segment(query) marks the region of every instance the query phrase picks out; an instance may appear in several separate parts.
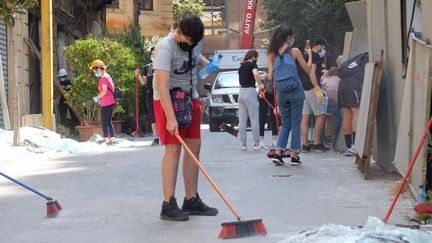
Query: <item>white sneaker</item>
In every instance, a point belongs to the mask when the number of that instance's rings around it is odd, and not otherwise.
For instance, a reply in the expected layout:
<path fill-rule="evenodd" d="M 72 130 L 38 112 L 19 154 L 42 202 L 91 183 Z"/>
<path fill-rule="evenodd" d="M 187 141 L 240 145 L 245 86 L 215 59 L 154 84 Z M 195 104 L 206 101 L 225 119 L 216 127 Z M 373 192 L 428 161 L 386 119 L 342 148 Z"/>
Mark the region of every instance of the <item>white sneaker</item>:
<path fill-rule="evenodd" d="M 255 144 L 254 147 L 254 151 L 259 151 L 261 149 L 261 145 L 257 144 Z"/>
<path fill-rule="evenodd" d="M 352 157 L 356 154 L 354 153 L 352 153 L 349 149 L 345 151 L 344 155 L 347 157 Z"/>
<path fill-rule="evenodd" d="M 356 154 L 356 150 L 354 145 L 352 145 L 351 148 L 348 149 L 348 151 L 354 154 Z"/>
<path fill-rule="evenodd" d="M 260 141 L 259 148 L 261 150 L 268 150 L 268 146 L 264 143 L 261 143 Z"/>
<path fill-rule="evenodd" d="M 240 147 L 241 151 L 247 151 L 247 146 L 245 144 L 241 144 Z"/>

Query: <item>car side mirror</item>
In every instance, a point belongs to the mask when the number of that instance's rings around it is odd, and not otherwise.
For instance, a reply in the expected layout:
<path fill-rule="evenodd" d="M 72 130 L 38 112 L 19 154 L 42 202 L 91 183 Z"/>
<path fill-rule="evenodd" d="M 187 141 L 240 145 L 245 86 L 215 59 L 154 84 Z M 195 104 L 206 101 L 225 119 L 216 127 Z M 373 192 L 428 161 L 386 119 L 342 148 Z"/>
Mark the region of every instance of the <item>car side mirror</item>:
<path fill-rule="evenodd" d="M 204 86 L 205 89 L 209 91 L 211 91 L 212 87 L 212 84 L 208 83 L 205 83 Z"/>

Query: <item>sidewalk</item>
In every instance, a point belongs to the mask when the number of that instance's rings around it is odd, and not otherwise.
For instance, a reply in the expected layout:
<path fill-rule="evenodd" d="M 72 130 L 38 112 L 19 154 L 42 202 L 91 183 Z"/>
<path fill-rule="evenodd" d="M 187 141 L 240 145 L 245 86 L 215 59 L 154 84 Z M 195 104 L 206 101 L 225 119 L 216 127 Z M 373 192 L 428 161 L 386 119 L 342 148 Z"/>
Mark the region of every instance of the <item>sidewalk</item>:
<path fill-rule="evenodd" d="M 159 216 L 162 199 L 160 168 L 163 147 L 144 146 L 142 142 L 138 147 L 112 147 L 112 152 L 55 158 L 49 158 L 22 151 L 26 148 L 14 148 L 9 160 L 0 160 L 0 170 L 23 181 L 58 200 L 64 208 L 56 218 L 48 219 L 44 217 L 46 208 L 44 200 L 0 178 L 0 242 L 221 242 L 217 237 L 223 222 L 236 220 L 203 176 L 200 177 L 200 195 L 206 203 L 219 209 L 219 215 L 215 217 L 193 217 L 187 222 L 172 222 L 159 220 Z M 201 160 L 210 174 L 239 212 L 246 219 L 262 218 L 268 232 L 268 236 L 239 239 L 234 242 L 277 242 L 295 233 L 330 223 L 356 226 L 364 224 L 369 216 L 383 218 L 393 198 L 400 176 L 393 174 L 387 174 L 372 165 L 372 180 L 365 181 L 354 164 L 354 159 L 332 152 L 302 154 L 303 165 L 298 167 L 275 167 L 262 151 L 240 151 L 238 140 L 226 133 L 209 133 L 207 129 L 202 132 L 203 140 Z M 407 223 L 404 218 L 411 213 L 411 195 L 407 192 L 401 196 L 388 223 Z M 178 177 L 177 199 L 181 207 L 184 194 L 182 178 Z M 1 150 L 2 158 L 5 151 Z M 266 138 L 272 137 L 267 133 Z"/>

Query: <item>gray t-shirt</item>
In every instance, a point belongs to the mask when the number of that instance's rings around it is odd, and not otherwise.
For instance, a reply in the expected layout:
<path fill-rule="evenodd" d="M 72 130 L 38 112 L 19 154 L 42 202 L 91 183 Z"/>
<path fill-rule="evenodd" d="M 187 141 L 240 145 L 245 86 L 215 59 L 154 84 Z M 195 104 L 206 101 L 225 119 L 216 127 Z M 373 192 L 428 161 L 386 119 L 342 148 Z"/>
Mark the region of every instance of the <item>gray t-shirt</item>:
<path fill-rule="evenodd" d="M 174 36 L 175 31 L 172 31 L 156 45 L 155 50 L 153 68 L 156 70 L 161 70 L 170 72 L 170 89 L 177 87 L 180 87 L 185 93 L 190 93 L 190 78 L 189 57 L 189 53 L 182 50 L 177 43 Z M 202 47 L 201 41 L 193 50 L 192 55 L 193 60 L 192 65 L 192 73 L 193 93 L 192 97 L 195 99 L 199 98 L 196 86 L 197 86 L 197 69 L 196 67 L 200 60 L 200 55 Z M 154 77 L 153 93 L 154 100 L 159 100 L 160 97 L 156 82 L 158 82 L 157 73 Z"/>

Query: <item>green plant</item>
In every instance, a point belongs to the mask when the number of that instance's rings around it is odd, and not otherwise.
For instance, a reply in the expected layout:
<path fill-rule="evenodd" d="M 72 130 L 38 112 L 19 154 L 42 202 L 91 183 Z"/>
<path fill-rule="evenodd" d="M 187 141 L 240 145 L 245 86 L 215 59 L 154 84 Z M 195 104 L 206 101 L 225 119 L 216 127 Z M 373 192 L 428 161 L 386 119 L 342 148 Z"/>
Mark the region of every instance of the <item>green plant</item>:
<path fill-rule="evenodd" d="M 267 20 L 262 27 L 268 29 L 283 24 L 287 24 L 295 29 L 295 41 L 294 45 L 299 48 L 303 48 L 306 40 L 311 40 L 312 42 L 319 37 L 325 37 L 329 43 L 331 51 L 336 53 L 342 53 L 344 41 L 345 32 L 353 30 L 351 24 L 347 11 L 345 7 L 345 3 L 354 1 L 352 0 L 316 0 L 312 1 L 296 0 L 284 1 L 286 0 L 263 0 L 263 5 L 267 12 Z"/>
<path fill-rule="evenodd" d="M 114 80 L 116 87 L 120 87 L 124 92 L 124 99 L 119 101 L 120 105 L 130 96 L 134 93 L 135 87 L 134 70 L 136 62 L 131 50 L 118 41 L 107 39 L 98 40 L 92 37 L 84 39 L 76 40 L 72 45 L 65 47 L 65 55 L 72 63 L 73 70 L 77 75 L 73 81 L 69 91 L 65 92 L 66 102 L 69 105 L 74 107 L 82 118 L 89 122 L 93 122 L 100 106 L 92 104 L 92 99 L 97 93 L 98 79 L 89 68 L 89 66 L 93 60 L 98 59 L 102 60 L 107 67 L 107 71 Z"/>
<path fill-rule="evenodd" d="M 182 16 L 189 15 L 194 15 L 200 17 L 202 17 L 204 13 L 204 5 L 205 7 L 203 0 L 173 0 L 173 5 L 174 19 L 177 25 L 181 19 Z"/>
<path fill-rule="evenodd" d="M 122 106 L 116 106 L 113 111 L 113 119 L 116 120 L 121 120 L 123 119 L 125 115 L 125 111 Z"/>
<path fill-rule="evenodd" d="M 38 4 L 38 0 L 0 0 L 0 16 L 2 17 L 5 24 L 10 26 L 14 26 L 17 17 L 16 14 L 18 13 L 22 13 L 22 9 L 30 9 L 34 7 Z"/>

